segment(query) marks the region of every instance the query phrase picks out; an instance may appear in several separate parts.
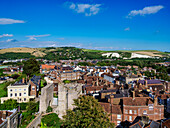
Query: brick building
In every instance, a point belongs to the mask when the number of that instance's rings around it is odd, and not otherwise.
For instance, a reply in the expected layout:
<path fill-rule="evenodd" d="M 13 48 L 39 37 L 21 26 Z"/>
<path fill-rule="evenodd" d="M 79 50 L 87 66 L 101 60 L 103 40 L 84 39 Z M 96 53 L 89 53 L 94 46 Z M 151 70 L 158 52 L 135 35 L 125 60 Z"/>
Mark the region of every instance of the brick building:
<path fill-rule="evenodd" d="M 81 75 L 81 73 L 79 72 L 70 71 L 68 72 L 63 72 L 59 73 L 59 76 L 60 80 L 76 80 L 80 79 Z"/>
<path fill-rule="evenodd" d="M 127 121 L 132 123 L 134 119 L 138 116 L 146 116 L 150 118 L 148 119 L 155 120 L 153 121 L 159 120 L 164 118 L 164 106 L 158 104 L 157 98 L 156 97 L 154 101 L 149 97 L 124 97 L 118 100 L 116 100 L 120 102 L 116 102 L 116 101 L 113 95 L 109 96 L 111 97 L 110 102 L 104 103 L 100 102 L 101 106 L 105 109 L 104 110 L 110 114 L 110 119 L 115 125 L 119 125 L 121 121 L 122 122 Z"/>
<path fill-rule="evenodd" d="M 41 77 L 40 76 L 36 76 L 34 75 L 30 80 L 29 82 L 30 86 L 30 96 L 33 96 L 38 97 L 38 94 L 40 90 L 40 86 L 41 82 L 40 84 L 41 79 L 40 81 Z"/>

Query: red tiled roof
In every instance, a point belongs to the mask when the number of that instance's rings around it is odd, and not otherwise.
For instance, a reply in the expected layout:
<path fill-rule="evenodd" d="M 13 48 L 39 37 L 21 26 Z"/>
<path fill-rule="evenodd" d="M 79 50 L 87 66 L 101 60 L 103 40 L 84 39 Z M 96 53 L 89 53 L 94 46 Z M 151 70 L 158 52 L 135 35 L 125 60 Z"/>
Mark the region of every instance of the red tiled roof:
<path fill-rule="evenodd" d="M 135 97 L 134 99 L 131 97 L 124 97 L 123 100 L 123 105 L 136 106 L 145 106 L 149 104 L 153 104 L 153 102 L 151 98 L 149 97 Z"/>
<path fill-rule="evenodd" d="M 120 105 L 112 105 L 112 107 L 110 107 L 110 103 L 104 103 L 100 102 L 100 105 L 103 107 L 106 112 L 114 114 L 122 114 L 121 107 Z M 112 109 L 111 110 L 111 108 L 112 108 Z"/>
<path fill-rule="evenodd" d="M 43 64 L 41 66 L 42 69 L 54 69 L 55 67 L 55 65 L 51 65 Z"/>

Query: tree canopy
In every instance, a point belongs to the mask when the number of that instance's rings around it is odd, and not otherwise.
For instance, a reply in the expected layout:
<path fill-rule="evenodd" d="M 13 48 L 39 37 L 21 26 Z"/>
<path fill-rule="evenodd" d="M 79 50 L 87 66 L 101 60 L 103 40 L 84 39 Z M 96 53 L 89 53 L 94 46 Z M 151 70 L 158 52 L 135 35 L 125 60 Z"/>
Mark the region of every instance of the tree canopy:
<path fill-rule="evenodd" d="M 17 108 L 18 106 L 18 104 L 16 100 L 10 99 L 3 102 L 5 103 L 1 104 L 0 105 L 0 110 L 12 110 Z"/>
<path fill-rule="evenodd" d="M 32 59 L 27 60 L 24 64 L 23 71 L 24 69 L 23 73 L 27 75 L 32 76 L 39 73 L 40 71 L 40 66 L 38 62 L 34 59 L 30 58 Z"/>
<path fill-rule="evenodd" d="M 61 124 L 60 119 L 56 113 L 51 113 L 51 114 L 43 116 L 41 120 L 42 121 L 41 126 L 42 127 L 43 125 L 44 128 L 51 127 L 60 128 Z"/>
<path fill-rule="evenodd" d="M 106 127 L 106 128 L 110 127 L 110 128 L 114 127 L 114 124 L 110 122 L 108 115 L 99 104 L 98 101 L 91 96 L 80 96 L 79 98 L 74 100 L 74 105 L 76 106 L 73 110 L 69 110 L 67 111 L 67 115 L 63 116 L 63 127 L 72 128 L 88 128 L 86 127 L 95 128 L 101 128 Z"/>

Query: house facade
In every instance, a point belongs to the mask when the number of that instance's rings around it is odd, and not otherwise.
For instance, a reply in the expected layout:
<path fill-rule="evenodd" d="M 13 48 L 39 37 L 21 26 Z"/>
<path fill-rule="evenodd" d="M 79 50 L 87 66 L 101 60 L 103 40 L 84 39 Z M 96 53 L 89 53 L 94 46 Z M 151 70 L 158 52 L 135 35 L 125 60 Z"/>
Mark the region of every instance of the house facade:
<path fill-rule="evenodd" d="M 29 102 L 31 98 L 32 99 L 35 99 L 33 98 L 38 97 L 38 93 L 40 89 L 40 77 L 36 76 L 35 76 L 28 82 L 26 82 L 24 78 L 18 82 L 15 83 L 8 86 L 7 89 L 8 93 L 8 97 L 2 97 L 1 99 L 1 103 L 2 103 L 7 100 L 10 99 L 18 100 L 17 101 L 18 103 L 25 102 Z"/>

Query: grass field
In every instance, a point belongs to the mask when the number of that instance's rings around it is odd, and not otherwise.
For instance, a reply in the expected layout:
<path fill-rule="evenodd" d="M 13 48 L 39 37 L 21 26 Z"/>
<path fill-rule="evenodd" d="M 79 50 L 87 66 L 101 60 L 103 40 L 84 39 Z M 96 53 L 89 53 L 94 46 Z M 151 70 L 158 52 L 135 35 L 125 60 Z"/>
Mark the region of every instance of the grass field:
<path fill-rule="evenodd" d="M 4 90 L 5 86 L 6 88 L 6 83 L 2 83 L 1 85 L 0 83 L 0 99 L 2 97 L 6 97 L 7 95 L 7 91 Z"/>
<path fill-rule="evenodd" d="M 0 50 L 0 54 L 9 53 L 9 52 L 18 53 L 31 53 L 29 54 L 33 55 L 37 57 L 41 57 L 45 55 L 46 55 L 46 54 L 40 51 L 36 48 L 28 48 L 22 47 L 20 48 L 12 48 L 2 49 Z"/>

